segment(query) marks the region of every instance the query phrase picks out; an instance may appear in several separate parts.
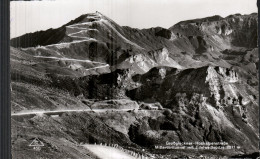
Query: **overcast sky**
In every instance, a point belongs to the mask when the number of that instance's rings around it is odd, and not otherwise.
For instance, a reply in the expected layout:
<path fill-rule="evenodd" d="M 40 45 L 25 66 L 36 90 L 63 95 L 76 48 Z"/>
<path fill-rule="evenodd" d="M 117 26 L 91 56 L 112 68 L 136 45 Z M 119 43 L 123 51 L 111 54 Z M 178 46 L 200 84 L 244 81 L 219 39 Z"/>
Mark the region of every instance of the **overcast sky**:
<path fill-rule="evenodd" d="M 166 28 L 168 28 L 180 21 L 197 18 L 207 17 L 208 16 L 218 15 L 225 17 L 231 14 L 241 13 L 242 14 L 250 14 L 257 11 L 256 0 L 58 0 L 54 1 L 33 1 L 29 2 L 23 1 L 11 1 L 11 37 L 19 36 L 23 34 L 40 30 L 45 30 L 49 28 L 56 28 L 83 14 L 90 13 L 98 11 L 112 19 L 120 25 L 125 26 L 125 25 L 136 28 L 147 28 L 159 26 Z"/>

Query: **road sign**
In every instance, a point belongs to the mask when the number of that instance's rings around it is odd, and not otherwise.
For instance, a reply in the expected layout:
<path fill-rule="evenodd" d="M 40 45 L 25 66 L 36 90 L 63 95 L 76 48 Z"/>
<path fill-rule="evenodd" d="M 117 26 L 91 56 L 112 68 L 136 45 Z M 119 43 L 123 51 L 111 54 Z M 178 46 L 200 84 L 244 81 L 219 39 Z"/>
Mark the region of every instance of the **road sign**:
<path fill-rule="evenodd" d="M 33 147 L 34 150 L 39 151 L 42 149 L 40 148 L 44 146 L 44 143 L 37 138 L 36 138 L 31 142 L 32 143 L 28 146 Z"/>

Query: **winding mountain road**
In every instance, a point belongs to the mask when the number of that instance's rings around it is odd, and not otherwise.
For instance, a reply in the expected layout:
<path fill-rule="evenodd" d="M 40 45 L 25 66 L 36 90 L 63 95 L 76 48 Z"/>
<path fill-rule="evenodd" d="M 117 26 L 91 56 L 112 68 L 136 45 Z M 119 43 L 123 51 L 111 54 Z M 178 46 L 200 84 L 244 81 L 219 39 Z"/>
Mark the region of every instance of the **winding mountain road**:
<path fill-rule="evenodd" d="M 11 116 L 18 116 L 35 115 L 44 115 L 42 114 L 50 115 L 57 115 L 68 112 L 85 112 L 89 111 L 90 113 L 90 111 L 97 112 L 105 112 L 109 110 L 118 111 L 125 111 L 134 110 L 132 109 L 91 109 L 93 110 L 89 109 L 69 109 L 71 110 L 67 109 L 69 110 L 60 110 L 46 111 L 42 110 L 38 111 L 30 111 L 26 112 L 12 113 Z"/>
<path fill-rule="evenodd" d="M 86 71 L 91 70 L 97 69 L 100 68 L 110 67 L 110 65 L 105 63 L 95 61 L 87 60 L 83 60 L 70 58 L 62 57 L 56 57 L 52 56 L 48 57 L 49 56 L 35 56 L 33 57 L 38 58 L 53 59 L 57 60 L 70 61 L 84 62 L 88 63 L 99 64 L 102 66 L 99 66 L 91 68 L 85 69 Z"/>
<path fill-rule="evenodd" d="M 136 159 L 136 158 L 130 155 L 123 151 L 112 147 L 106 146 L 95 145 L 85 144 L 87 145 L 82 145 L 86 148 L 93 153 L 98 157 L 102 159 Z"/>

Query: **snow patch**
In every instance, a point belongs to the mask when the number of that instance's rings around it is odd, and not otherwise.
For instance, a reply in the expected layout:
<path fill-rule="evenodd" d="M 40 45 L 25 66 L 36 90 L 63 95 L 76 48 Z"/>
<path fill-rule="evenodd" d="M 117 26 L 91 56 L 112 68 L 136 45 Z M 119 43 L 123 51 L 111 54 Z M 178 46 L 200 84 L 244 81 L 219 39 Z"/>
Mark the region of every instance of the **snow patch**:
<path fill-rule="evenodd" d="M 172 32 L 171 31 L 171 36 L 170 41 L 175 41 L 173 40 L 177 39 L 177 36 Z"/>
<path fill-rule="evenodd" d="M 228 84 L 228 87 L 231 92 L 234 98 L 235 96 L 236 100 L 238 97 L 232 85 L 230 84 Z"/>
<path fill-rule="evenodd" d="M 231 29 L 229 29 L 225 31 L 225 35 L 229 35 L 234 31 Z"/>
<path fill-rule="evenodd" d="M 219 100 L 220 102 L 220 92 L 219 94 L 220 89 L 220 85 L 219 80 L 217 74 L 217 73 L 214 68 L 215 67 L 209 67 L 207 71 L 207 75 L 206 80 L 205 82 L 209 84 L 210 90 L 211 95 L 214 96 L 216 103 L 216 105 L 220 105 Z"/>
<path fill-rule="evenodd" d="M 206 106 L 206 108 L 211 115 L 214 120 L 220 125 L 224 126 L 224 125 L 229 127 L 234 128 L 234 126 L 226 117 L 222 110 L 218 110 L 210 105 L 206 105 L 208 104 L 204 105 Z"/>

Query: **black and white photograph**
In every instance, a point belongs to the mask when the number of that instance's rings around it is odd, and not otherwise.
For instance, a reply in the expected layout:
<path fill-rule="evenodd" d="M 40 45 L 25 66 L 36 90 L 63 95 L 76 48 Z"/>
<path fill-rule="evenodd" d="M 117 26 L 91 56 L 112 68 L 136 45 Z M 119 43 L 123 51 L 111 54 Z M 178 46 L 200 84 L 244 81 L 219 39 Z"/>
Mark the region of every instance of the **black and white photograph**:
<path fill-rule="evenodd" d="M 39 1 L 10 1 L 10 41 L 11 147 L 12 159 L 180 159 L 259 159 L 259 96 L 258 19 L 257 0 L 98 0 L 43 0 Z"/>

